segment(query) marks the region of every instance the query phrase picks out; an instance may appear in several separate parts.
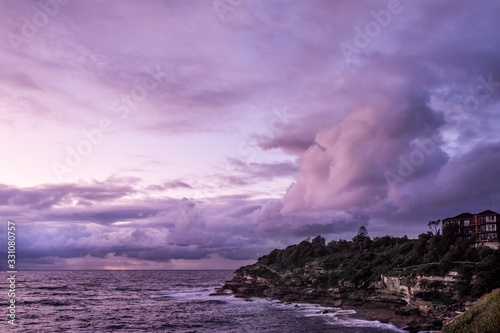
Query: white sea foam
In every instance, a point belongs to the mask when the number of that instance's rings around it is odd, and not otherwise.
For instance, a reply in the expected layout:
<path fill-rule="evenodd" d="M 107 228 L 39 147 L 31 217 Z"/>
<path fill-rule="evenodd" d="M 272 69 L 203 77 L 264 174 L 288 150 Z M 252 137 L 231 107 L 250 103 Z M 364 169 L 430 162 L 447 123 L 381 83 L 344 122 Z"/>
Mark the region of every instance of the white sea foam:
<path fill-rule="evenodd" d="M 379 328 L 396 332 L 407 332 L 398 328 L 392 324 L 354 318 L 349 317 L 357 313 L 355 310 L 321 306 L 312 304 L 297 303 L 297 304 L 281 304 L 284 306 L 293 308 L 300 312 L 307 317 L 320 317 L 326 320 L 327 323 L 333 326 L 343 327 L 374 328 Z M 326 313 L 320 313 L 324 311 L 329 311 Z M 294 306 L 298 305 L 298 307 Z"/>
<path fill-rule="evenodd" d="M 285 303 L 277 300 L 273 300 L 262 298 L 250 298 L 246 299 L 234 297 L 234 295 L 225 295 L 209 296 L 217 286 L 212 288 L 200 287 L 192 287 L 179 290 L 164 290 L 151 293 L 151 297 L 165 297 L 186 300 L 206 301 L 215 300 L 229 302 L 235 302 L 239 303 L 251 301 L 256 306 L 266 305 L 289 310 L 295 311 L 305 317 L 315 317 L 322 318 L 328 324 L 333 326 L 342 327 L 368 328 L 390 330 L 396 332 L 406 332 L 391 324 L 354 318 L 351 316 L 356 314 L 356 310 L 337 308 L 339 307 L 327 307 L 313 304 L 303 303 Z M 326 313 L 320 313 L 323 311 L 329 311 Z"/>

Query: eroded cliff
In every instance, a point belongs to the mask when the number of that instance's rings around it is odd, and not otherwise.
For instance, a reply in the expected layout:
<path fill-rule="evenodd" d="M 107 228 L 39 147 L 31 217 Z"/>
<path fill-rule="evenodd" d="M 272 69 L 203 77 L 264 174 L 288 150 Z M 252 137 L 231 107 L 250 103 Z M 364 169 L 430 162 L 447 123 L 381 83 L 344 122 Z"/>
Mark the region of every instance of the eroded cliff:
<path fill-rule="evenodd" d="M 337 286 L 326 288 L 317 283 L 325 272 L 317 265 L 310 263 L 308 268 L 305 272 L 298 274 L 279 272 L 265 265 L 257 264 L 240 268 L 236 271 L 232 280 L 228 281 L 220 288 L 216 290 L 216 294 L 233 294 L 237 297 L 261 297 L 281 300 L 288 302 L 302 302 L 315 303 L 337 307 L 341 306 L 362 309 L 378 308 L 391 311 L 395 316 L 384 314 L 383 318 L 375 315 L 373 319 L 380 319 L 406 325 L 410 331 L 417 331 L 421 329 L 440 329 L 443 323 L 449 321 L 465 310 L 470 301 L 459 294 L 460 283 L 457 272 L 453 272 L 444 276 L 381 276 L 380 281 L 358 284 L 348 281 L 339 281 Z"/>

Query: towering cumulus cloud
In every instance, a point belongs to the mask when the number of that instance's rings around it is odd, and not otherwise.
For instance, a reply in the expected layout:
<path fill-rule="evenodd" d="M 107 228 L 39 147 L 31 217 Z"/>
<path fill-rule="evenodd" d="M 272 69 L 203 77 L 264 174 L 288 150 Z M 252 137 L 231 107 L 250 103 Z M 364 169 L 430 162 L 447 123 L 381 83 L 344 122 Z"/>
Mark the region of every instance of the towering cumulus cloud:
<path fill-rule="evenodd" d="M 325 111 L 306 115 L 301 120 L 304 128 L 299 131 L 291 125 L 273 137 L 262 138 L 261 146 L 265 149 L 280 147 L 285 151 L 292 152 L 292 144 L 301 133 L 309 133 L 307 148 L 296 149 L 301 176 L 288 190 L 283 200 L 282 215 L 303 211 L 361 211 L 388 221 L 406 220 L 407 224 L 420 223 L 433 214 L 439 215 L 442 208 L 435 203 L 444 202 L 458 210 L 479 206 L 487 208 L 489 196 L 498 197 L 498 191 L 490 184 L 499 180 L 500 175 L 492 168 L 500 160 L 498 134 L 499 122 L 496 117 L 500 92 L 500 65 L 493 60 L 499 55 L 500 50 L 495 46 L 491 28 L 498 25 L 494 17 L 487 14 L 488 8 L 497 8 L 496 4 L 463 4 L 460 9 L 429 2 L 401 2 L 401 9 L 391 22 L 381 26 L 374 15 L 367 17 L 366 32 L 355 27 L 352 40 L 346 39 L 353 45 L 364 38 L 368 46 L 346 56 L 346 64 L 339 65 L 337 76 L 332 82 L 330 105 L 324 107 Z M 380 27 L 370 36 L 370 29 L 378 23 Z M 477 188 L 485 189 L 482 193 L 476 192 Z M 345 42 L 339 47 L 344 51 Z M 405 22 L 396 21 L 404 17 Z"/>
<path fill-rule="evenodd" d="M 299 156 L 300 178 L 289 190 L 284 199 L 284 212 L 317 209 L 338 209 L 343 210 L 353 208 L 374 209 L 388 198 L 391 187 L 407 181 L 404 177 L 413 176 L 407 180 L 411 182 L 439 172 L 440 168 L 447 162 L 448 156 L 440 147 L 439 128 L 444 125 L 443 115 L 430 108 L 430 91 L 419 84 L 418 77 L 413 77 L 410 71 L 395 72 L 384 63 L 373 61 L 370 65 L 359 68 L 356 76 L 349 79 L 349 97 L 339 92 L 336 97 L 347 105 L 343 110 L 335 110 L 332 105 L 332 114 L 343 113 L 342 118 L 325 128 L 318 128 L 312 145 Z M 389 79 L 381 80 L 377 78 L 390 75 Z M 329 117 L 328 112 L 317 117 Z M 401 163 L 405 164 L 403 168 L 397 166 Z M 418 172 L 411 172 L 418 167 Z M 411 152 L 418 149 L 418 153 Z"/>

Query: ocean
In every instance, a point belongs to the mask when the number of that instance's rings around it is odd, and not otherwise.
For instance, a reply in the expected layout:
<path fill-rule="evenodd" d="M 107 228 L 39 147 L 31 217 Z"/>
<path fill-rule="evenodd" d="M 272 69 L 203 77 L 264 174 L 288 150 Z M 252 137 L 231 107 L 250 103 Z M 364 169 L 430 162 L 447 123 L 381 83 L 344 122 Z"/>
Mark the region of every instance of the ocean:
<path fill-rule="evenodd" d="M 8 296 L 9 284 L 7 272 L 3 272 L 0 287 L 2 315 L 1 332 L 15 331 L 22 332 L 180 332 L 288 332 L 402 332 L 392 325 L 360 319 L 354 311 L 306 304 L 286 304 L 274 300 L 254 299 L 249 301 L 229 296 L 209 296 L 214 290 L 232 277 L 232 271 L 23 271 L 16 274 L 16 310 L 15 327 L 8 323 Z M 333 313 L 323 314 L 316 313 L 329 308 Z"/>

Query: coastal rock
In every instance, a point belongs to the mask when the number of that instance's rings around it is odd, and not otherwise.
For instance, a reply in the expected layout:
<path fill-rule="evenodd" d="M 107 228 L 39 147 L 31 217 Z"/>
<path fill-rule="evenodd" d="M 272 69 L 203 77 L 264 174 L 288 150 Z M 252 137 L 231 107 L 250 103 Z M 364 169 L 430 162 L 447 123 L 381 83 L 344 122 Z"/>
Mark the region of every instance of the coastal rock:
<path fill-rule="evenodd" d="M 418 308 L 416 308 L 408 306 L 401 306 L 403 307 L 398 307 L 395 312 L 395 314 L 400 315 L 406 316 L 415 315 L 419 315 L 420 313 Z"/>
<path fill-rule="evenodd" d="M 323 288 L 317 282 L 323 270 L 321 265 L 308 265 L 308 275 L 303 272 L 280 272 L 260 263 L 242 267 L 236 271 L 232 280 L 228 281 L 221 287 L 215 290 L 214 295 L 225 295 L 229 294 L 247 299 L 251 297 L 260 297 L 274 299 L 290 303 L 309 303 L 320 304 L 325 306 L 350 308 L 373 319 L 395 324 L 399 327 L 406 327 L 411 332 L 424 329 L 439 330 L 443 323 L 456 316 L 457 311 L 465 311 L 464 301 L 459 298 L 457 291 L 457 278 L 453 273 L 445 276 L 416 276 L 410 277 L 386 276 L 382 275 L 380 280 L 376 281 L 357 284 L 346 280 L 340 281 L 335 287 Z"/>
<path fill-rule="evenodd" d="M 331 305 L 335 307 L 339 307 L 342 306 L 343 302 L 342 299 L 336 299 L 338 300 L 334 300 Z"/>

